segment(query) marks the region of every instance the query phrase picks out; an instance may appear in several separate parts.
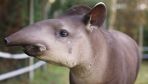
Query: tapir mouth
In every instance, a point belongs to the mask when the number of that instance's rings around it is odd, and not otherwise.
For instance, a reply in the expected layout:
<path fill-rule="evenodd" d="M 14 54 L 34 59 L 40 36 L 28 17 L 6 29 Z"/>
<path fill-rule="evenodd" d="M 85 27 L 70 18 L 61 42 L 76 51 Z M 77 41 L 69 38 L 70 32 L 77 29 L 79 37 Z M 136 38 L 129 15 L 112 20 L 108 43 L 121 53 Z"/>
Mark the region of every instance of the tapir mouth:
<path fill-rule="evenodd" d="M 41 56 L 46 49 L 45 47 L 38 45 L 25 45 L 23 46 L 24 48 L 24 53 L 25 53 L 30 56 Z"/>

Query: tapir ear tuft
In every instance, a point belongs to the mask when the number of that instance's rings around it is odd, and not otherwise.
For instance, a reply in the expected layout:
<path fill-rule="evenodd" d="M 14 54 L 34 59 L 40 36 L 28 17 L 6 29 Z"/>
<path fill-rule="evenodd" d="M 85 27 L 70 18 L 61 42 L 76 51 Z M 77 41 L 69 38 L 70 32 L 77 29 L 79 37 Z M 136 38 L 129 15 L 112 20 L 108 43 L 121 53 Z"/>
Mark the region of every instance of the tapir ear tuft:
<path fill-rule="evenodd" d="M 64 13 L 65 17 L 67 15 L 84 15 L 89 12 L 91 8 L 87 6 L 83 5 L 78 5 L 74 6 L 67 10 L 65 14 Z"/>
<path fill-rule="evenodd" d="M 103 25 L 106 15 L 106 7 L 104 3 L 101 2 L 97 4 L 84 16 L 84 20 L 83 20 L 85 24 L 90 24 L 91 25 L 101 27 L 99 26 Z"/>

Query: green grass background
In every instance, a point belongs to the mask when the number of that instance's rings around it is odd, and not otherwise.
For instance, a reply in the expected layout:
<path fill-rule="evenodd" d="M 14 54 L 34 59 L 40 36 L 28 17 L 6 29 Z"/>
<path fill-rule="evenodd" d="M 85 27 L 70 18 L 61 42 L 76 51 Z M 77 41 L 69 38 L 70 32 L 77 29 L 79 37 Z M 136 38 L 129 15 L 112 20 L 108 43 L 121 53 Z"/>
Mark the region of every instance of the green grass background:
<path fill-rule="evenodd" d="M 148 60 L 144 60 L 141 65 L 140 72 L 138 76 L 137 80 L 135 84 L 148 84 Z"/>
<path fill-rule="evenodd" d="M 53 65 L 47 64 L 47 67 L 43 67 L 48 69 L 43 69 L 43 68 L 36 71 L 35 73 L 35 77 L 31 84 L 69 84 L 69 83 L 68 79 L 69 80 L 68 76 L 69 76 L 68 74 L 69 70 L 67 68 Z M 142 62 L 140 72 L 138 76 L 137 80 L 135 84 L 148 84 L 148 60 L 146 60 Z"/>

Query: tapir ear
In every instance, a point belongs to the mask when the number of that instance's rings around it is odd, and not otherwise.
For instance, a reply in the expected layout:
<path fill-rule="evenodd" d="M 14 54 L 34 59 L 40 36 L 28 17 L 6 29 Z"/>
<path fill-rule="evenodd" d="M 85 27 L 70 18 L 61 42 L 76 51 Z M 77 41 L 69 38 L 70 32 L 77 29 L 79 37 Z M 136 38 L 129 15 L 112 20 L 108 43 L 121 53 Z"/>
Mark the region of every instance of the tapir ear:
<path fill-rule="evenodd" d="M 76 5 L 67 10 L 65 14 L 64 15 L 64 16 L 73 15 L 84 15 L 90 11 L 92 9 L 90 7 L 83 5 Z"/>
<path fill-rule="evenodd" d="M 101 2 L 97 4 L 84 16 L 83 20 L 86 25 L 88 24 L 94 26 L 101 27 L 99 26 L 103 25 L 106 15 L 106 7 L 104 3 Z"/>

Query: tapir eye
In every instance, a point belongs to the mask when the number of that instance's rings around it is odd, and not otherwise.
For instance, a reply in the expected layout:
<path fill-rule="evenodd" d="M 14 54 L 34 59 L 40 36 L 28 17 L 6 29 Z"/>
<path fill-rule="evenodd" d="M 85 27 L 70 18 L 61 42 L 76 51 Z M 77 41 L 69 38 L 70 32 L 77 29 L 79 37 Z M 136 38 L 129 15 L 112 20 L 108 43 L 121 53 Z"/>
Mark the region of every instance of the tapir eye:
<path fill-rule="evenodd" d="M 62 37 L 67 37 L 69 35 L 68 31 L 67 31 L 63 29 L 59 31 L 59 35 Z"/>

